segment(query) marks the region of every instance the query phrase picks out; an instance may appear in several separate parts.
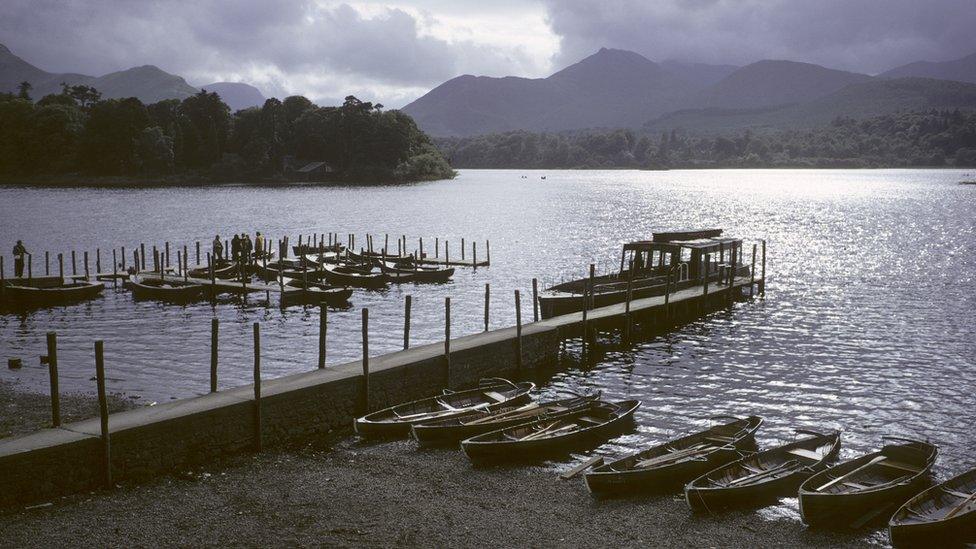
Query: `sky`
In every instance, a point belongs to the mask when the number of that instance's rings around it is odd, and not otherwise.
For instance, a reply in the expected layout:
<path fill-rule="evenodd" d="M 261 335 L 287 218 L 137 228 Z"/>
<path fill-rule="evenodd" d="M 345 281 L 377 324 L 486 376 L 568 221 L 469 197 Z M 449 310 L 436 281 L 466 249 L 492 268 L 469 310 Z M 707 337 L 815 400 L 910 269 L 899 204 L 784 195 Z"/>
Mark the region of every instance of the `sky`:
<path fill-rule="evenodd" d="M 544 77 L 605 47 L 633 50 L 651 59 L 743 65 L 763 59 L 788 59 L 872 74 L 915 60 L 947 61 L 976 52 L 976 0 L 357 0 L 0 0 L 0 43 L 43 70 L 97 75 L 151 63 L 198 86 L 217 81 L 242 81 L 256 86 L 267 96 L 305 95 L 320 104 L 336 104 L 349 95 L 400 108 L 444 81 L 460 75 Z"/>

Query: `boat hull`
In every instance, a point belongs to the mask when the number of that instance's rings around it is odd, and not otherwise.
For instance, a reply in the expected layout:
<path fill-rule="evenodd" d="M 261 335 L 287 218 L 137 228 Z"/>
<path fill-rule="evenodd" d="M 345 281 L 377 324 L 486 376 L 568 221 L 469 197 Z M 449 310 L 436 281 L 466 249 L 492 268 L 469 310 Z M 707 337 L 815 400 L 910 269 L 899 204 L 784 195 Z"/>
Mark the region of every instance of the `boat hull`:
<path fill-rule="evenodd" d="M 104 288 L 104 284 L 100 282 L 90 282 L 77 281 L 68 282 L 63 285 L 46 287 L 23 286 L 6 284 L 3 294 L 4 302 L 13 306 L 22 307 L 41 307 L 62 305 L 75 303 L 92 299 L 99 296 Z"/>

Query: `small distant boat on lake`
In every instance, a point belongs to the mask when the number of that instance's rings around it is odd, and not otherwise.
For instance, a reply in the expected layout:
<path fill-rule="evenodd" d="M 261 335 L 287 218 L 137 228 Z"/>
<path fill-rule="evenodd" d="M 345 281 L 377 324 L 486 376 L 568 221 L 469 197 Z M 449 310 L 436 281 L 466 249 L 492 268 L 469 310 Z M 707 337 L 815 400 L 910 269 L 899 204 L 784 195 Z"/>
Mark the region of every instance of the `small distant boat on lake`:
<path fill-rule="evenodd" d="M 685 499 L 693 511 L 708 511 L 736 505 L 755 505 L 769 502 L 779 498 L 794 495 L 802 482 L 815 473 L 827 467 L 828 462 L 836 458 L 840 448 L 840 433 L 836 431 L 827 433 L 800 430 L 796 432 L 812 436 L 788 444 L 756 453 L 710 471 L 687 484 L 685 488 Z"/>
<path fill-rule="evenodd" d="M 669 441 L 600 466 L 587 473 L 585 478 L 588 489 L 594 496 L 610 496 L 633 493 L 671 490 L 680 488 L 689 481 L 717 467 L 741 458 L 745 449 L 755 446 L 754 435 L 764 420 L 758 417 L 737 418 L 720 416 L 712 419 L 726 421 L 702 431 Z"/>
<path fill-rule="evenodd" d="M 976 542 L 976 467 L 933 487 L 911 498 L 895 512 L 889 523 L 889 533 L 891 544 L 896 547 L 905 546 L 943 546 Z"/>
<path fill-rule="evenodd" d="M 445 418 L 479 409 L 493 409 L 500 406 L 525 403 L 530 400 L 529 392 L 536 386 L 531 382 L 514 382 L 501 378 L 488 378 L 482 380 L 477 388 L 460 391 L 445 390 L 442 394 L 376 411 L 356 420 L 354 426 L 357 433 L 364 437 L 381 437 L 404 436 L 410 432 L 412 425 L 425 421 L 441 418 Z"/>
<path fill-rule="evenodd" d="M 503 461 L 534 461 L 550 457 L 565 455 L 576 450 L 588 449 L 601 444 L 617 434 L 624 432 L 633 419 L 633 414 L 641 404 L 637 399 L 615 402 L 595 402 L 557 418 L 541 418 L 531 422 L 510 427 L 475 436 L 462 441 L 462 448 L 471 461 L 477 463 L 487 463 Z"/>
<path fill-rule="evenodd" d="M 461 441 L 476 435 L 536 420 L 541 418 L 552 419 L 573 413 L 579 409 L 587 406 L 599 398 L 599 394 L 585 396 L 578 396 L 545 402 L 536 402 L 509 404 L 491 409 L 478 409 L 445 418 L 422 422 L 413 426 L 412 435 L 421 446 L 433 446 L 456 445 Z"/>
<path fill-rule="evenodd" d="M 149 277 L 138 275 L 130 275 L 127 286 L 135 299 L 145 299 L 172 302 L 187 302 L 199 299 L 202 295 L 204 288 L 202 284 L 195 282 L 182 280 L 178 278 L 168 279 L 162 279 L 155 276 Z"/>
<path fill-rule="evenodd" d="M 591 285 L 590 278 L 582 278 L 553 286 L 542 291 L 538 298 L 543 319 L 583 310 L 585 290 L 589 307 L 601 307 L 626 301 L 628 284 L 631 288 L 632 299 L 652 297 L 702 284 L 706 277 L 710 282 L 719 280 L 724 267 L 733 267 L 736 276 L 749 275 L 749 267 L 741 263 L 742 239 L 722 237 L 723 229 L 704 229 L 689 231 L 653 233 L 652 240 L 630 242 L 623 246 L 618 272 L 594 277 Z M 707 253 L 709 258 L 708 266 L 704 261 Z"/>
<path fill-rule="evenodd" d="M 807 479 L 799 489 L 800 512 L 803 519 L 808 525 L 860 526 L 893 510 L 925 487 L 927 476 L 937 458 L 938 448 L 926 442 L 888 437 L 888 441 L 880 451 L 839 464 Z"/>
<path fill-rule="evenodd" d="M 104 288 L 104 283 L 81 280 L 68 280 L 55 276 L 46 276 L 33 278 L 17 278 L 5 280 L 2 295 L 4 303 L 19 307 L 42 307 L 69 304 L 92 299 L 99 296 Z"/>

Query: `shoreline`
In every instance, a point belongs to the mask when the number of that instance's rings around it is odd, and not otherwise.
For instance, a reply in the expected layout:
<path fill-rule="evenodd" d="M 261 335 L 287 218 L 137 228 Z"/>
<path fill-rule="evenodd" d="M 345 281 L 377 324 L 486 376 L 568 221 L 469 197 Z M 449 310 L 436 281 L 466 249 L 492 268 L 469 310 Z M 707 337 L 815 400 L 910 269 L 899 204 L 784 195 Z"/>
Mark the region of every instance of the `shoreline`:
<path fill-rule="evenodd" d="M 22 389 L 16 383 L 0 380 L 0 439 L 33 433 L 51 427 L 51 403 L 49 394 L 37 393 Z M 82 393 L 61 393 L 60 398 L 60 406 L 62 423 L 74 422 L 98 416 L 98 404 L 97 397 Z M 108 407 L 110 414 L 138 407 L 135 401 L 123 395 L 108 394 Z"/>

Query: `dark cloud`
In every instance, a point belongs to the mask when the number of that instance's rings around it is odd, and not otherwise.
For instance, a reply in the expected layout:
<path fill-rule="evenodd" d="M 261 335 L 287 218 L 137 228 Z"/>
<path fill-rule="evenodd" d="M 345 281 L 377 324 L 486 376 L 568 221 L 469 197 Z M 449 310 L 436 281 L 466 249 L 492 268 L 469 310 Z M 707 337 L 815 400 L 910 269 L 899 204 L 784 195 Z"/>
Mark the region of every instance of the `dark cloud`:
<path fill-rule="evenodd" d="M 543 0 L 547 7 L 551 28 L 561 39 L 561 49 L 555 61 L 559 65 L 572 62 L 603 46 L 634 50 L 652 59 L 662 60 L 671 58 L 692 61 L 745 64 L 762 59 L 789 59 L 811 62 L 849 70 L 876 73 L 897 65 L 921 59 L 946 60 L 976 52 L 976 4 L 971 0 L 609 0 L 598 2 L 583 0 Z"/>

